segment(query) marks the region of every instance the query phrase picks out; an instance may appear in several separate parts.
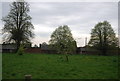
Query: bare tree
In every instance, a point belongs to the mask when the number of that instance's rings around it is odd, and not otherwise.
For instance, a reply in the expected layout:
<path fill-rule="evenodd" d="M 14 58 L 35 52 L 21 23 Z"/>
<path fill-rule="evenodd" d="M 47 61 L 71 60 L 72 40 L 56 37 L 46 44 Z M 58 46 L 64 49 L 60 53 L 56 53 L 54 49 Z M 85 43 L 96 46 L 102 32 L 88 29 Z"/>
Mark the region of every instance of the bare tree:
<path fill-rule="evenodd" d="M 10 6 L 10 11 L 6 17 L 3 17 L 4 26 L 2 30 L 4 35 L 3 41 L 8 42 L 13 42 L 17 44 L 17 47 L 18 49 L 21 43 L 25 43 L 30 42 L 30 37 L 31 39 L 34 35 L 32 31 L 34 28 L 34 27 L 31 22 L 31 18 L 28 14 L 29 10 L 30 12 L 29 5 L 29 4 L 23 0 L 21 2 L 17 1 L 12 3 Z"/>

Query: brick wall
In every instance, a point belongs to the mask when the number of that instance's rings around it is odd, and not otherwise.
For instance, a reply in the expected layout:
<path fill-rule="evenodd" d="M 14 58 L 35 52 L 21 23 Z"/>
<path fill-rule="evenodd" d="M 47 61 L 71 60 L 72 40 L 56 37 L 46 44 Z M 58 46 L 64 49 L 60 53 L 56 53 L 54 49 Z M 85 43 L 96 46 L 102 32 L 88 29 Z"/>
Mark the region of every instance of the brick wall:
<path fill-rule="evenodd" d="M 28 53 L 41 53 L 41 51 L 42 53 L 41 48 L 29 48 L 25 49 L 25 52 Z"/>
<path fill-rule="evenodd" d="M 51 54 L 55 54 L 58 53 L 54 50 L 42 50 L 41 48 L 37 48 L 33 47 L 34 48 L 29 48 L 25 49 L 25 52 L 28 53 L 46 53 Z"/>

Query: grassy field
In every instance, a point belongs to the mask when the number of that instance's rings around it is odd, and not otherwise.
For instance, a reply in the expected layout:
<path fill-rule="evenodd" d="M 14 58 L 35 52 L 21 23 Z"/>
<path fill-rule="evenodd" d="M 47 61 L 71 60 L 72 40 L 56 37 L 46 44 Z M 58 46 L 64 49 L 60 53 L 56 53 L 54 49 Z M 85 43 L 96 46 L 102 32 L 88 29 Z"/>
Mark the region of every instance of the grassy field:
<path fill-rule="evenodd" d="M 16 54 L 3 54 L 2 57 L 3 62 L 2 67 L 3 74 L 2 75 L 3 79 L 24 79 L 24 75 L 29 74 L 33 75 L 32 76 L 32 79 L 117 79 L 118 77 L 118 60 L 117 56 L 100 56 L 76 55 L 69 55 L 69 62 L 66 62 L 64 59 L 65 56 L 64 55 L 46 54 L 25 54 L 21 56 L 20 56 Z"/>

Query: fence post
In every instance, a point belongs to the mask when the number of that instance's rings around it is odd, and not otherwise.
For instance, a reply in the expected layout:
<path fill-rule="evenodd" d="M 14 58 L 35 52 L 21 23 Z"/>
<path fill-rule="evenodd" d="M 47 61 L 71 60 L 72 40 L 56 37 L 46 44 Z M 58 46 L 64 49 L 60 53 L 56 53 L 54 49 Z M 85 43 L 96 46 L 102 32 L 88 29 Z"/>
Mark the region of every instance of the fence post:
<path fill-rule="evenodd" d="M 31 77 L 33 76 L 29 75 L 25 75 L 25 81 L 31 81 Z"/>

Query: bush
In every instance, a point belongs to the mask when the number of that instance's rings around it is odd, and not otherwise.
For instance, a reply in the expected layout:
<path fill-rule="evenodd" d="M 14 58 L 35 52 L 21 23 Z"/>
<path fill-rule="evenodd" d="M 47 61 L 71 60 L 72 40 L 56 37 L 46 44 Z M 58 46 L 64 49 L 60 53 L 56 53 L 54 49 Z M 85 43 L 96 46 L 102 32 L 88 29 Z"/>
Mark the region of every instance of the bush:
<path fill-rule="evenodd" d="M 18 55 L 23 55 L 24 51 L 24 46 L 22 45 L 21 44 L 17 52 Z"/>

